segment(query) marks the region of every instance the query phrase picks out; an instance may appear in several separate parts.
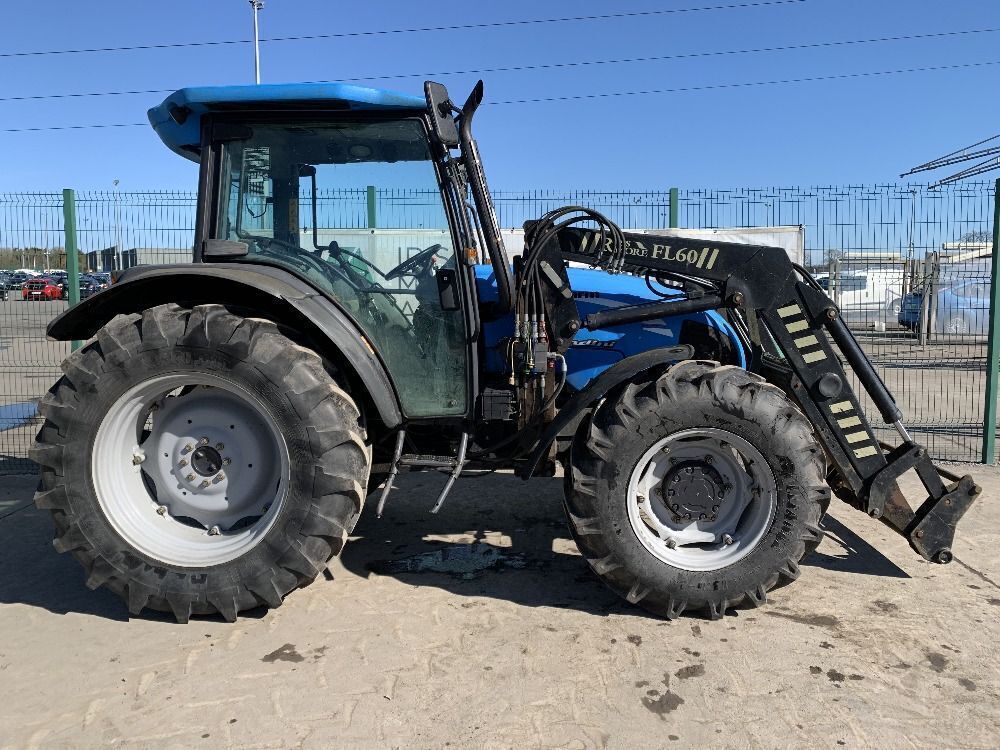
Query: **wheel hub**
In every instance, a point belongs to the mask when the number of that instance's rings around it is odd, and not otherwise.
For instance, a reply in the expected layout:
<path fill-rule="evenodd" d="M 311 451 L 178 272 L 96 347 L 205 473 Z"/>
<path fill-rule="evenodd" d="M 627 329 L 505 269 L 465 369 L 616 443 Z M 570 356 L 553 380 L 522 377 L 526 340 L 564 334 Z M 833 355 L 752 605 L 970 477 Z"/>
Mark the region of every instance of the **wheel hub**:
<path fill-rule="evenodd" d="M 227 379 L 208 373 L 162 375 L 138 383 L 124 393 L 102 422 L 95 440 L 92 468 L 96 493 L 114 527 L 136 548 L 155 559 L 183 566 L 215 565 L 237 556 L 258 542 L 274 520 L 287 489 L 289 458 L 283 436 L 263 404 L 252 394 Z"/>
<path fill-rule="evenodd" d="M 626 497 L 630 523 L 640 542 L 654 557 L 683 570 L 716 570 L 733 564 L 751 552 L 770 527 L 777 491 L 774 477 L 761 452 L 744 439 L 726 430 L 706 427 L 679 431 L 655 441 L 638 461 L 630 476 Z"/>
<path fill-rule="evenodd" d="M 200 475 L 204 477 L 213 477 L 221 470 L 223 463 L 223 459 L 221 454 L 216 448 L 209 446 L 201 446 L 194 451 L 192 455 L 191 464 L 192 468 Z"/>
<path fill-rule="evenodd" d="M 710 464 L 703 461 L 687 461 L 674 465 L 665 476 L 661 486 L 662 497 L 674 516 L 674 520 L 715 520 L 724 501 L 725 489 L 725 482 L 721 474 Z"/>

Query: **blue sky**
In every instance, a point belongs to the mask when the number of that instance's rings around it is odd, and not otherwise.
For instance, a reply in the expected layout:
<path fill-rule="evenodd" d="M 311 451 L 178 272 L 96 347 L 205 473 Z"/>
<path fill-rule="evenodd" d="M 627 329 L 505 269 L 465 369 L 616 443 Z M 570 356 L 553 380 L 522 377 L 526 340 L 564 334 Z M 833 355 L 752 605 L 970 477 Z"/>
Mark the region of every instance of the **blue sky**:
<path fill-rule="evenodd" d="M 491 185 L 501 189 L 644 189 L 891 182 L 908 167 L 1000 131 L 1000 105 L 995 96 L 1000 65 L 818 82 L 485 107 L 476 122 Z M 682 13 L 637 18 L 261 44 L 263 82 L 349 78 L 697 53 L 1000 27 L 1000 8 L 991 0 L 808 0 L 761 7 Z M 641 90 L 681 88 L 1000 61 L 1000 31 L 939 38 L 805 50 L 485 74 L 487 102 Z M 88 3 L 50 0 L 36 3 L 7 3 L 0 29 L 0 53 L 249 38 L 251 20 L 247 0 L 174 0 L 164 3 L 111 0 Z M 124 190 L 195 188 L 195 167 L 165 150 L 147 126 L 116 129 L 0 133 L 0 191 L 110 188 L 116 178 Z M 253 82 L 250 44 L 94 54 L 0 57 L 0 97 Z M 409 2 L 342 3 L 329 0 L 268 0 L 261 17 L 261 37 L 344 32 L 733 4 L 739 0 L 595 1 L 420 4 Z M 145 122 L 145 110 L 164 97 L 149 94 L 36 101 L 0 101 L 0 129 L 60 125 Z M 461 101 L 479 75 L 437 75 Z M 419 94 L 423 78 L 400 76 L 374 84 Z"/>

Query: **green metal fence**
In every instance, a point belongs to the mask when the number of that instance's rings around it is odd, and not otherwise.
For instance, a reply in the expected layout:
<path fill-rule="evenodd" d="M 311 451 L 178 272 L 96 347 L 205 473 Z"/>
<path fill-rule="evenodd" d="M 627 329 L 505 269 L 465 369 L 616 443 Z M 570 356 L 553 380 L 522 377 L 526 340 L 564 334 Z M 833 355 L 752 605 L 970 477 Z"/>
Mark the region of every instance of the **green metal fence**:
<path fill-rule="evenodd" d="M 899 398 L 910 430 L 941 460 L 994 461 L 996 381 L 991 342 L 1000 332 L 993 319 L 997 310 L 993 237 L 995 184 L 975 182 L 933 190 L 911 185 L 870 185 L 803 188 L 667 189 L 656 191 L 499 191 L 493 194 L 502 228 L 512 229 L 560 205 L 575 204 L 596 208 L 627 229 L 802 226 L 805 260 L 838 303 L 884 379 Z M 76 254 L 68 256 L 64 195 L 56 192 L 0 194 L 0 269 L 65 269 L 75 258 L 81 271 L 109 271 L 141 264 L 189 262 L 197 196 L 190 192 L 76 192 L 75 197 Z M 14 288 L 0 304 L 0 473 L 33 470 L 26 453 L 39 423 L 37 399 L 59 375 L 59 365 L 70 345 L 45 340 L 44 325 L 70 302 L 62 299 L 25 300 L 23 290 Z M 318 195 L 320 227 L 420 229 L 438 209 L 436 194 L 358 185 L 358 189 L 322 192 Z"/>

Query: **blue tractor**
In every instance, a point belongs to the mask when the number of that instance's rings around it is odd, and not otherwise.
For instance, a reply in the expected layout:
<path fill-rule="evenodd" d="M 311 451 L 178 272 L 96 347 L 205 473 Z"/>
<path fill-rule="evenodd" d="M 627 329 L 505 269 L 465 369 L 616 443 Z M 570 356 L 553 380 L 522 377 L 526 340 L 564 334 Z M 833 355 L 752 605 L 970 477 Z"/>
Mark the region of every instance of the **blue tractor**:
<path fill-rule="evenodd" d="M 831 492 L 904 535 L 927 560 L 949 562 L 955 526 L 980 489 L 972 481 L 937 468 L 906 432 L 895 403 L 829 300 L 811 277 L 777 248 L 624 232 L 606 217 L 582 206 L 559 209 L 526 224 L 522 251 L 511 261 L 502 239 L 471 125 L 484 93 L 481 82 L 459 108 L 440 84 L 427 82 L 423 98 L 334 83 L 179 89 L 148 114 L 165 145 L 201 166 L 193 264 L 130 268 L 116 283 L 53 320 L 47 332 L 58 340 L 90 340 L 71 356 L 39 409 L 45 418 L 33 455 L 42 468 L 36 504 L 53 512 L 56 550 L 73 553 L 86 569 L 88 587 L 106 586 L 126 599 L 130 613 L 152 607 L 177 617 L 218 613 L 230 621 L 249 608 L 279 605 L 290 591 L 313 580 L 345 543 L 370 492 L 381 516 L 400 470 L 431 470 L 445 474 L 435 513 L 458 478 L 497 468 L 525 477 L 564 471 L 566 512 L 572 534 L 596 575 L 629 602 L 669 619 L 690 610 L 721 618 L 729 607 L 763 605 L 768 591 L 799 577 L 799 561 L 819 544 Z M 898 448 L 877 442 L 841 363 L 850 366 L 882 417 L 902 438 Z M 915 468 L 929 495 L 915 511 L 900 494 L 895 479 Z M 371 185 L 379 187 L 388 211 L 406 212 L 406 221 L 363 216 Z"/>

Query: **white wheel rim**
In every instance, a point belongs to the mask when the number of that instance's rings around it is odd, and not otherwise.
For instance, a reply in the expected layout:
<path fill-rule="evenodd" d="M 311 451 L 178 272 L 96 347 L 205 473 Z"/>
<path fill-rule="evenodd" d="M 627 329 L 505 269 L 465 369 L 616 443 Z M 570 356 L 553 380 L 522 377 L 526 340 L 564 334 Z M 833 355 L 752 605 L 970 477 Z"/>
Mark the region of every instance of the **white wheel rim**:
<path fill-rule="evenodd" d="M 203 373 L 178 373 L 154 377 L 129 388 L 115 403 L 99 425 L 92 450 L 91 473 L 98 503 L 111 525 L 130 545 L 150 558 L 179 567 L 204 567 L 225 563 L 246 553 L 261 540 L 273 524 L 287 493 L 290 460 L 283 436 L 263 403 L 243 388 L 219 376 Z"/>
<path fill-rule="evenodd" d="M 659 440 L 643 454 L 631 473 L 626 498 L 630 524 L 640 542 L 654 557 L 676 568 L 691 571 L 720 570 L 741 560 L 753 551 L 770 528 L 776 506 L 777 490 L 772 471 L 761 453 L 743 438 L 722 429 L 706 428 L 679 431 Z"/>

